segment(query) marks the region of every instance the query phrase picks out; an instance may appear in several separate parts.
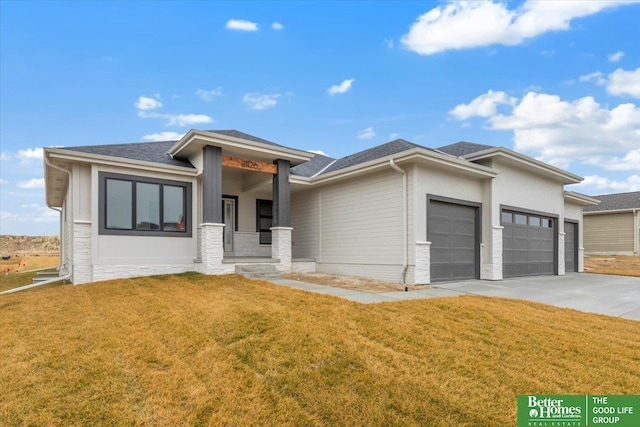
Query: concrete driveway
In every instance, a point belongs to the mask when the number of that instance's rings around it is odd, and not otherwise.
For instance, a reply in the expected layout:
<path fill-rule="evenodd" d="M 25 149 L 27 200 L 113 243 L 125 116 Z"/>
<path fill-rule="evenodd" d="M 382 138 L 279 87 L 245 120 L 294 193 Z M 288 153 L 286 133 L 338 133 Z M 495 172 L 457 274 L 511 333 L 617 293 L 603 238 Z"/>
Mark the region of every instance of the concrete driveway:
<path fill-rule="evenodd" d="M 495 281 L 476 280 L 433 284 L 426 288 L 404 292 L 369 293 L 350 289 L 336 288 L 286 279 L 269 279 L 274 283 L 312 292 L 332 295 L 362 303 L 377 303 L 403 300 L 466 295 L 496 296 L 534 301 L 560 307 L 636 320 L 640 320 L 640 277 L 631 277 L 577 273 L 571 273 L 564 276 L 541 276 Z"/>
<path fill-rule="evenodd" d="M 640 320 L 640 277 L 632 277 L 577 273 L 571 273 L 564 276 L 542 276 L 512 279 L 507 279 L 495 282 L 479 280 L 436 284 L 431 285 L 437 289 L 447 290 L 466 294 L 504 297 L 528 300 L 547 304 L 559 307 L 631 319 Z"/>

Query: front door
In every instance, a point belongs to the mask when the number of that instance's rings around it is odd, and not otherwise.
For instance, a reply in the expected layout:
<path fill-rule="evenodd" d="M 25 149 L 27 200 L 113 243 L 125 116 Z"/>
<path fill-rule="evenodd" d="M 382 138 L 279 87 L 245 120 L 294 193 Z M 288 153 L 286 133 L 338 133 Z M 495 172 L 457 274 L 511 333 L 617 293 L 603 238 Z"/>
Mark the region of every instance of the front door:
<path fill-rule="evenodd" d="M 224 252 L 227 254 L 232 255 L 234 251 L 234 235 L 236 220 L 235 214 L 236 210 L 236 205 L 235 207 L 236 200 L 229 198 L 223 198 L 222 202 L 223 204 L 223 223 L 225 224 L 224 231 Z"/>

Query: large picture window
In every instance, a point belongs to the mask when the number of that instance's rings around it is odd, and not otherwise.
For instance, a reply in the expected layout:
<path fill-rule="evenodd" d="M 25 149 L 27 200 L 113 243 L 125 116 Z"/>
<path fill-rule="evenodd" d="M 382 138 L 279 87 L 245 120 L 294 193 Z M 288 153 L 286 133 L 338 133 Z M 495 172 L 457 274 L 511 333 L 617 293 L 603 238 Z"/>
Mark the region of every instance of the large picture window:
<path fill-rule="evenodd" d="M 191 183 L 109 173 L 100 173 L 99 178 L 99 205 L 100 234 L 166 236 L 191 237 L 191 225 L 189 221 L 191 214 Z"/>
<path fill-rule="evenodd" d="M 273 222 L 273 202 L 269 200 L 262 200 L 258 199 L 256 208 L 257 230 L 260 234 L 259 239 L 259 244 L 272 244 L 272 239 L 271 229 Z"/>

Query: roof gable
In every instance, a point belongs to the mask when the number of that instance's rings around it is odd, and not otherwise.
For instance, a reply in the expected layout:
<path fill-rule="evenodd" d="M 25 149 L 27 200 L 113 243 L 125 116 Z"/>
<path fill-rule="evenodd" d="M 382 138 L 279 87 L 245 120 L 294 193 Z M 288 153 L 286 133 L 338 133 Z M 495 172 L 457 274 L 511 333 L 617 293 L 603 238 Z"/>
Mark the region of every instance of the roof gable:
<path fill-rule="evenodd" d="M 293 175 L 305 177 L 309 178 L 316 175 L 328 166 L 337 160 L 330 157 L 318 154 L 317 154 L 309 161 L 301 164 L 291 168 L 291 172 Z"/>

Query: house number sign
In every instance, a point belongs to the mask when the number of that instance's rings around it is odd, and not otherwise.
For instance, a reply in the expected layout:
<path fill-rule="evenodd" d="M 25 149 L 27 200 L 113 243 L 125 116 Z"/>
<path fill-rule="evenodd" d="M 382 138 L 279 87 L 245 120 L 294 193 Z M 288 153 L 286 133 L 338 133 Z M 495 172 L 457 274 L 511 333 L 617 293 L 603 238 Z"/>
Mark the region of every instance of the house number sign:
<path fill-rule="evenodd" d="M 222 156 L 222 165 L 234 168 L 256 171 L 269 173 L 273 174 L 277 174 L 277 167 L 275 164 L 248 159 L 244 159 L 235 157 L 227 156 Z"/>

